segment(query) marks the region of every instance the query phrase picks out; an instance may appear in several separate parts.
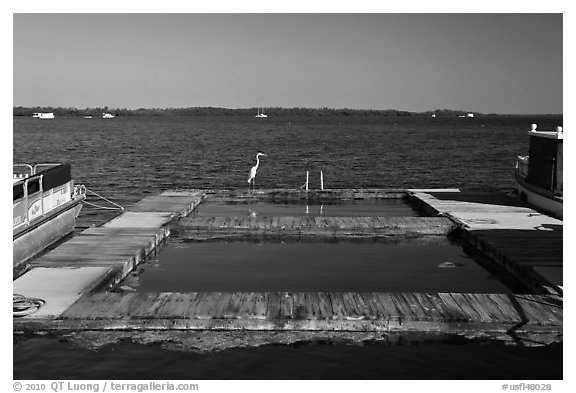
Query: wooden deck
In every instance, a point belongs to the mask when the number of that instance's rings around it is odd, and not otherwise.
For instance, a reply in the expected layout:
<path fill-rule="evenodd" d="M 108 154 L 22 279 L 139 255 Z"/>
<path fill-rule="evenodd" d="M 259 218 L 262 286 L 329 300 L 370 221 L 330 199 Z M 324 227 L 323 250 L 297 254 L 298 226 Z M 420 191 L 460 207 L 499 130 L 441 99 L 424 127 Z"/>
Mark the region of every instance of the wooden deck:
<path fill-rule="evenodd" d="M 443 217 L 192 217 L 179 220 L 174 229 L 180 237 L 195 240 L 222 239 L 254 237 L 295 238 L 327 238 L 338 239 L 361 238 L 374 238 L 392 236 L 412 237 L 417 236 L 445 236 L 455 230 L 458 226 L 450 219 Z"/>
<path fill-rule="evenodd" d="M 209 202 L 225 201 L 227 203 L 237 203 L 248 202 L 254 200 L 278 203 L 297 203 L 303 201 L 307 201 L 311 203 L 334 202 L 342 202 L 363 200 L 386 199 L 399 199 L 407 196 L 406 189 L 330 189 L 322 190 L 312 189 L 308 191 L 300 189 L 258 189 L 254 190 L 206 190 L 205 200 Z"/>
<path fill-rule="evenodd" d="M 29 316 L 14 319 L 14 329 L 23 331 L 118 330 L 208 330 L 398 332 L 551 332 L 562 335 L 563 301 L 561 294 L 545 293 L 533 295 L 451 293 L 305 292 L 265 292 L 117 293 L 108 291 L 149 253 L 153 252 L 172 230 L 198 240 L 233 237 L 283 236 L 338 237 L 386 237 L 445 235 L 458 227 L 468 242 L 498 260 L 513 273 L 542 283 L 543 278 L 537 268 L 561 269 L 562 221 L 552 221 L 528 208 L 506 200 L 495 201 L 495 195 L 432 190 L 410 190 L 411 199 L 434 217 L 272 217 L 268 218 L 202 217 L 183 217 L 205 198 L 233 198 L 240 200 L 263 198 L 298 199 L 310 194 L 314 198 L 380 198 L 407 195 L 397 190 L 344 190 L 303 194 L 303 191 L 272 190 L 251 192 L 205 192 L 197 191 L 167 193 L 145 199 L 102 227 L 89 229 L 33 262 L 30 271 L 14 281 L 14 293 L 43 298 L 50 305 Z M 521 267 L 535 273 L 531 277 Z M 73 281 L 75 285 L 66 285 L 66 280 Z"/>
<path fill-rule="evenodd" d="M 57 319 L 32 318 L 27 320 L 19 319 L 14 321 L 16 329 L 87 330 L 263 330 L 290 331 L 294 330 L 329 331 L 417 331 L 421 332 L 438 331 L 442 332 L 485 331 L 561 332 L 563 314 L 561 298 L 553 296 L 495 294 L 437 293 L 344 293 L 339 292 L 321 293 L 312 292 L 300 293 L 276 292 L 248 293 L 134 293 L 126 294 L 101 292 L 82 297 Z"/>
<path fill-rule="evenodd" d="M 521 201 L 499 193 L 477 192 L 412 192 L 414 202 L 429 213 L 448 217 L 461 226 L 463 239 L 469 244 L 511 273 L 528 287 L 538 293 L 562 293 L 563 279 L 563 221 L 542 214 L 532 209 Z"/>
<path fill-rule="evenodd" d="M 24 274 L 13 281 L 13 293 L 44 299 L 49 307 L 42 307 L 35 315 L 53 318 L 61 314 L 72 303 L 85 294 L 96 289 L 112 288 L 162 243 L 170 233 L 169 228 L 161 226 L 175 218 L 187 214 L 202 200 L 204 193 L 200 191 L 168 192 L 146 198 L 128 209 L 118 217 L 101 227 L 87 229 L 44 255 L 29 262 Z M 47 282 L 53 282 L 52 286 L 43 285 Z M 76 283 L 67 283 L 74 279 Z"/>

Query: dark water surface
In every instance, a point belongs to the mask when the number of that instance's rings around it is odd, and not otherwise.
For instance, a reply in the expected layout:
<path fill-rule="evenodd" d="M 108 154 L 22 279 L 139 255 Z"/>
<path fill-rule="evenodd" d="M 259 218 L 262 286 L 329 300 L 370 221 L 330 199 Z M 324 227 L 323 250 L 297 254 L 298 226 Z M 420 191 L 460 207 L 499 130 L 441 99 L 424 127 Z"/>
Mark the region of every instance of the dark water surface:
<path fill-rule="evenodd" d="M 123 206 L 168 189 L 205 188 L 247 188 L 246 178 L 257 151 L 266 152 L 258 171 L 257 186 L 264 188 L 298 188 L 305 182 L 306 170 L 310 171 L 310 188 L 319 188 L 319 171 L 323 171 L 325 188 L 452 188 L 498 190 L 514 188 L 513 173 L 516 156 L 528 153 L 528 132 L 531 123 L 537 123 L 540 129 L 553 129 L 562 123 L 562 117 L 516 116 L 495 116 L 470 118 L 395 118 L 377 119 L 346 117 L 336 118 L 177 118 L 53 119 L 13 118 L 13 162 L 18 163 L 71 162 L 75 181 Z M 450 338 L 390 344 L 368 343 L 361 345 L 312 341 L 291 345 L 267 345 L 251 348 L 238 348 L 208 353 L 174 351 L 161 347 L 128 342 L 107 345 L 93 352 L 62 339 L 50 337 L 41 338 L 17 337 L 14 341 L 14 379 L 82 379 L 105 378 L 130 379 L 507 379 L 562 379 L 562 343 L 533 347 L 518 343 L 509 345 L 487 340 L 482 341 Z M 110 219 L 116 212 L 107 213 L 85 207 L 79 222 Z"/>
<path fill-rule="evenodd" d="M 90 119 L 60 118 L 49 120 L 14 117 L 13 158 L 17 163 L 71 162 L 76 181 L 122 204 L 138 201 L 147 194 L 170 188 L 245 188 L 249 169 L 254 165 L 256 151 L 263 151 L 269 156 L 262 158 L 257 177 L 257 185 L 262 188 L 299 187 L 305 182 L 306 170 L 310 171 L 310 188 L 319 188 L 319 170 L 323 171 L 325 188 L 406 188 L 451 187 L 485 189 L 513 188 L 513 171 L 517 154 L 527 154 L 530 123 L 537 123 L 540 129 L 553 129 L 562 122 L 562 117 L 512 116 L 499 116 L 483 118 L 391 118 L 368 122 L 365 118 L 326 119 L 316 118 L 287 119 L 279 118 L 260 119 L 232 117 L 206 118 L 140 118 Z"/>
<path fill-rule="evenodd" d="M 557 344 L 537 347 L 528 347 L 521 345 L 506 345 L 478 339 L 471 340 L 462 338 L 442 339 L 431 339 L 405 340 L 398 343 L 368 342 L 357 344 L 335 343 L 320 341 L 303 342 L 290 345 L 269 345 L 253 348 L 240 348 L 204 353 L 186 351 L 168 350 L 158 345 L 144 345 L 127 342 L 104 346 L 96 350 L 89 350 L 68 341 L 45 338 L 16 338 L 14 345 L 14 379 L 183 379 L 188 380 L 241 379 L 344 379 L 407 380 L 411 379 L 452 380 L 466 379 L 541 380 L 562 379 L 562 346 Z"/>
<path fill-rule="evenodd" d="M 141 292 L 356 292 L 461 292 L 484 293 L 512 293 L 510 289 L 491 275 L 463 252 L 461 247 L 446 240 L 428 244 L 420 244 L 415 240 L 401 245 L 376 242 L 197 242 L 186 244 L 169 244 L 162 249 L 153 264 L 145 264 L 136 289 Z"/>

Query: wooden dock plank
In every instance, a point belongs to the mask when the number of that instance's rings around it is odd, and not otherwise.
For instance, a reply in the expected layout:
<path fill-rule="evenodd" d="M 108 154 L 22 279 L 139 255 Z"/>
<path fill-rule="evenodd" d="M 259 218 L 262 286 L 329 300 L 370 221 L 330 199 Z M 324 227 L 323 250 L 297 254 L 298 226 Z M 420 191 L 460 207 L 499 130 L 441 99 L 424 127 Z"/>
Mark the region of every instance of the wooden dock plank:
<path fill-rule="evenodd" d="M 546 328 L 562 332 L 562 299 L 536 295 L 518 295 L 508 296 L 491 294 L 415 293 L 392 294 L 388 293 L 298 293 L 290 294 L 285 292 L 191 293 L 166 293 L 98 293 L 84 297 L 62 314 L 59 321 L 66 322 L 63 326 L 76 326 L 80 329 L 97 328 L 107 329 L 132 327 L 138 329 L 164 329 L 176 326 L 181 329 L 236 329 L 249 327 L 253 329 L 332 329 L 378 331 L 384 329 L 419 331 L 438 330 L 447 332 L 465 330 L 477 331 L 483 328 L 488 331 L 508 329 L 524 321 L 518 328 L 526 330 Z M 518 318 L 506 314 L 501 310 L 510 310 L 520 307 L 523 317 Z M 21 327 L 16 319 L 14 328 Z M 398 321 L 389 327 L 389 321 Z"/>
<path fill-rule="evenodd" d="M 421 315 L 414 311 L 410 304 L 407 303 L 402 295 L 398 293 L 391 293 L 390 296 L 392 301 L 399 312 L 401 317 L 406 318 L 417 320 Z"/>
<path fill-rule="evenodd" d="M 444 217 L 431 217 L 423 219 L 416 217 L 395 217 L 379 218 L 379 225 L 374 224 L 377 218 L 371 217 L 248 217 L 243 218 L 235 217 L 193 217 L 179 220 L 175 225 L 175 230 L 183 236 L 193 237 L 201 234 L 205 237 L 213 237 L 272 236 L 287 236 L 296 237 L 305 236 L 346 238 L 392 236 L 402 236 L 408 233 L 412 235 L 446 235 L 456 229 L 456 225 L 449 219 Z"/>
<path fill-rule="evenodd" d="M 223 292 L 225 293 L 220 293 L 220 295 L 215 302 L 213 318 L 219 319 L 223 319 L 226 315 L 226 311 L 228 308 L 233 296 L 233 294 L 229 292 Z"/>
<path fill-rule="evenodd" d="M 376 315 L 373 311 L 373 310 L 360 293 L 359 293 L 353 292 L 355 293 L 350 293 L 355 302 L 356 306 L 363 318 L 368 319 L 375 319 Z"/>
<path fill-rule="evenodd" d="M 516 295 L 514 297 L 528 318 L 533 322 L 546 324 L 551 323 L 556 323 L 562 320 L 562 316 L 556 313 L 556 307 L 552 306 L 546 306 L 546 303 L 539 297 L 532 295 Z"/>
<path fill-rule="evenodd" d="M 166 293 L 166 300 L 161 305 L 155 315 L 161 318 L 173 318 L 180 319 L 184 317 L 184 313 L 187 309 L 187 304 L 188 298 L 184 294 L 178 293 Z"/>
<path fill-rule="evenodd" d="M 414 299 L 414 301 L 419 303 L 422 310 L 423 310 L 425 317 L 431 320 L 440 320 L 447 319 L 447 315 L 442 312 L 442 310 L 437 307 L 429 298 L 427 294 L 423 293 L 422 294 L 418 293 L 406 293 L 405 295 L 410 297 Z"/>
<path fill-rule="evenodd" d="M 151 312 L 152 307 L 158 299 L 160 295 L 159 293 L 142 293 L 133 299 L 133 302 L 131 308 L 127 310 L 127 316 L 143 318 L 150 317 L 148 316 L 153 315 Z"/>
<path fill-rule="evenodd" d="M 364 292 L 357 294 L 362 297 L 363 301 L 370 309 L 370 313 L 373 319 L 385 319 L 389 316 L 386 312 L 385 308 L 382 305 L 380 299 L 373 293 L 367 292 Z"/>
<path fill-rule="evenodd" d="M 423 295 L 425 295 L 430 303 L 432 304 L 436 311 L 442 315 L 442 319 L 446 321 L 457 321 L 462 320 L 463 316 L 462 310 L 458 306 L 458 308 L 451 304 L 446 303 L 440 296 L 439 294 L 433 293 L 427 293 Z"/>
<path fill-rule="evenodd" d="M 212 319 L 215 314 L 216 304 L 221 295 L 221 292 L 206 292 L 197 294 L 193 317 L 201 319 Z"/>
<path fill-rule="evenodd" d="M 293 319 L 312 319 L 313 311 L 308 309 L 307 304 L 307 300 L 304 293 L 300 292 L 294 292 L 293 295 L 294 302 L 293 305 Z"/>
<path fill-rule="evenodd" d="M 515 321 L 519 322 L 521 319 L 517 311 L 510 300 L 511 294 L 487 294 L 486 296 L 495 303 L 497 307 L 501 310 L 502 315 L 504 315 L 508 320 Z"/>
<path fill-rule="evenodd" d="M 392 319 L 397 319 L 403 316 L 402 312 L 396 305 L 392 298 L 392 295 L 388 293 L 375 293 L 375 295 L 380 301 L 380 303 L 383 308 L 388 316 Z"/>
<path fill-rule="evenodd" d="M 294 300 L 292 295 L 286 292 L 284 292 L 281 296 L 280 311 L 280 315 L 282 319 L 293 319 Z"/>
<path fill-rule="evenodd" d="M 254 315 L 255 299 L 255 294 L 250 292 L 245 292 L 241 294 L 239 299 L 238 316 L 240 318 L 250 318 Z"/>
<path fill-rule="evenodd" d="M 487 313 L 489 318 L 494 321 L 515 321 L 514 314 L 509 317 L 507 315 L 503 314 L 499 307 L 495 304 L 489 296 L 482 294 L 467 294 L 466 296 L 470 299 L 474 299 L 475 303 L 481 305 L 485 313 Z"/>
<path fill-rule="evenodd" d="M 230 297 L 229 301 L 222 310 L 222 314 L 223 318 L 238 318 L 239 314 L 241 295 L 242 294 L 238 292 L 230 293 Z"/>
<path fill-rule="evenodd" d="M 476 312 L 480 317 L 482 321 L 487 322 L 494 322 L 495 320 L 487 309 L 486 303 L 483 299 L 475 297 L 473 294 L 457 294 L 466 301 L 468 306 Z"/>
<path fill-rule="evenodd" d="M 320 301 L 318 294 L 314 292 L 308 292 L 303 294 L 306 302 L 306 306 L 309 311 L 307 314 L 309 319 L 324 319 L 320 309 L 319 301 Z"/>
<path fill-rule="evenodd" d="M 75 318 L 82 319 L 97 318 L 107 313 L 109 306 L 105 300 L 110 298 L 109 293 L 96 293 L 90 296 L 85 296 L 77 301 L 65 311 L 62 315 L 63 318 Z M 119 298 L 121 296 L 115 295 Z"/>
<path fill-rule="evenodd" d="M 454 317 L 458 320 L 465 321 L 469 321 L 472 319 L 471 315 L 464 310 L 451 295 L 450 293 L 438 293 L 438 296 L 446 307 Z"/>
<path fill-rule="evenodd" d="M 336 292 L 331 292 L 328 294 L 333 314 L 335 319 L 343 319 L 346 317 L 347 313 L 346 309 L 344 305 L 344 301 L 342 293 Z"/>
<path fill-rule="evenodd" d="M 462 295 L 464 294 L 458 293 L 451 293 L 450 295 L 464 312 L 466 314 L 473 320 L 479 320 L 487 322 L 484 318 L 485 315 L 479 314 L 477 310 L 468 302 L 467 298 Z"/>
<path fill-rule="evenodd" d="M 353 296 L 353 293 L 347 292 L 343 292 L 342 297 L 343 305 L 346 311 L 346 319 L 364 319 L 364 315 L 357 304 L 356 300 Z"/>
<path fill-rule="evenodd" d="M 334 319 L 334 314 L 329 294 L 327 293 L 317 293 L 317 299 L 320 319 Z"/>
<path fill-rule="evenodd" d="M 266 313 L 266 317 L 269 319 L 282 319 L 281 310 L 281 303 L 283 294 L 274 292 L 265 292 L 267 308 Z"/>
<path fill-rule="evenodd" d="M 258 319 L 266 319 L 267 315 L 268 303 L 268 299 L 265 295 L 264 293 L 256 293 L 255 295 L 254 310 L 254 317 Z"/>

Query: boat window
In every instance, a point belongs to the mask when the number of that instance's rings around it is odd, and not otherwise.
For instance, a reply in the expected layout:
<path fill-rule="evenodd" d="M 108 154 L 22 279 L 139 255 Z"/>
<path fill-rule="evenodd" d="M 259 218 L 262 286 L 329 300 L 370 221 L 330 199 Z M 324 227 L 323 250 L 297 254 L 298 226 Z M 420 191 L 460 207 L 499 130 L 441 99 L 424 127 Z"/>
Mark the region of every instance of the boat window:
<path fill-rule="evenodd" d="M 24 196 L 24 190 L 23 183 L 18 183 L 20 184 L 15 184 L 13 187 L 13 201 L 15 201 L 23 198 Z"/>
<path fill-rule="evenodd" d="M 40 191 L 40 178 L 36 178 L 29 181 L 28 184 L 27 191 L 28 189 L 28 195 L 30 195 L 36 193 Z"/>

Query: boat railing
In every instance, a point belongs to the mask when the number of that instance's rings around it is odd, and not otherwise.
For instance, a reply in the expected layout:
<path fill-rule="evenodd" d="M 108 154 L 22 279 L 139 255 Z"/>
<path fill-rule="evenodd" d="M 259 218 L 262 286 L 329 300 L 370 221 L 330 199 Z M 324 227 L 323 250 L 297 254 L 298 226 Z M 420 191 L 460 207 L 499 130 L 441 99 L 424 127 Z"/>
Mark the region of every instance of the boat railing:
<path fill-rule="evenodd" d="M 38 217 L 41 217 L 44 213 L 44 195 L 42 184 L 43 175 L 32 179 L 28 178 L 24 179 L 22 203 L 24 214 L 22 220 L 20 216 L 14 218 L 13 229 L 17 228 L 21 226 L 27 227 L 31 221 Z M 39 214 L 35 213 L 33 217 L 30 217 L 30 202 L 29 195 L 39 192 L 39 198 L 37 199 L 40 203 L 39 208 Z M 38 190 L 31 193 L 29 193 L 29 184 L 32 182 L 38 182 Z M 21 222 L 17 222 L 18 219 L 21 219 Z"/>
<path fill-rule="evenodd" d="M 40 163 L 42 164 L 37 164 L 33 167 L 34 169 L 34 173 L 32 174 L 36 174 L 38 173 L 43 170 L 56 166 L 60 165 L 60 163 Z M 40 168 L 40 171 L 39 170 Z"/>
<path fill-rule="evenodd" d="M 41 172 L 46 169 L 61 164 L 45 163 L 33 166 L 28 164 L 13 164 L 14 182 L 16 188 L 16 182 L 23 181 L 21 189 L 21 195 L 15 199 L 13 222 L 13 229 L 21 227 L 27 227 L 33 222 L 51 212 L 58 207 L 66 205 L 67 201 L 68 202 L 86 198 L 86 188 L 82 185 L 74 185 L 73 179 L 55 189 L 51 188 L 47 190 L 43 190 L 44 176 Z M 62 199 L 54 205 L 54 200 L 58 201 L 56 194 L 65 190 L 68 195 L 63 201 Z"/>
<path fill-rule="evenodd" d="M 37 164 L 33 166 L 29 164 L 13 164 L 13 179 L 20 179 L 29 177 L 34 175 L 40 172 L 45 169 L 60 165 L 60 163 L 40 163 L 42 164 Z"/>
<path fill-rule="evenodd" d="M 31 165 L 27 164 L 13 164 L 13 178 L 14 180 L 19 179 L 26 178 L 34 174 L 35 172 L 34 168 Z"/>

